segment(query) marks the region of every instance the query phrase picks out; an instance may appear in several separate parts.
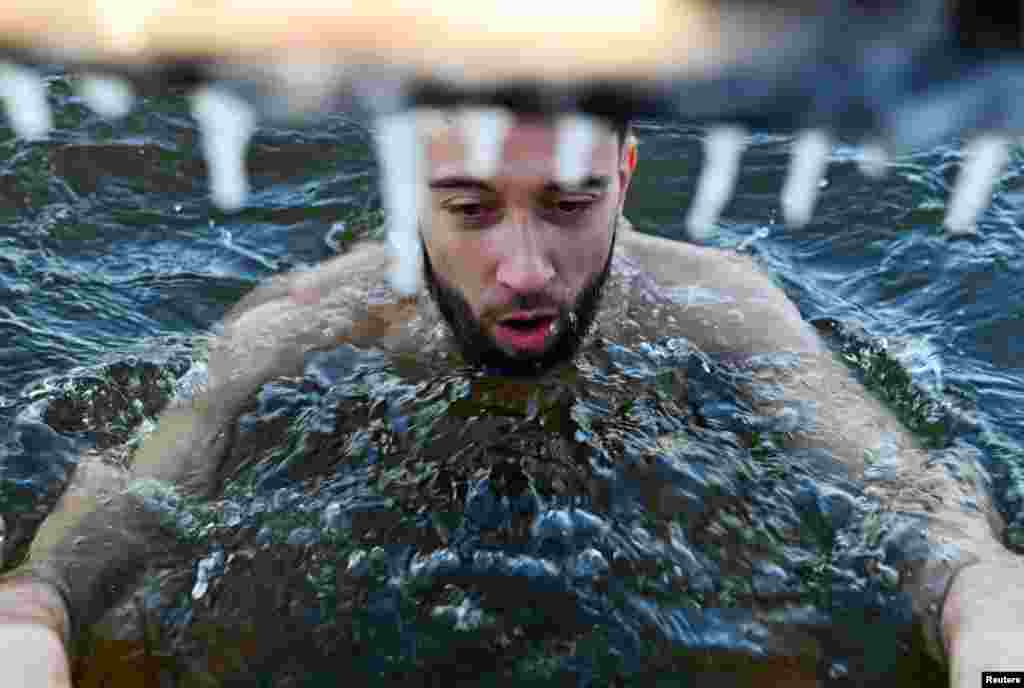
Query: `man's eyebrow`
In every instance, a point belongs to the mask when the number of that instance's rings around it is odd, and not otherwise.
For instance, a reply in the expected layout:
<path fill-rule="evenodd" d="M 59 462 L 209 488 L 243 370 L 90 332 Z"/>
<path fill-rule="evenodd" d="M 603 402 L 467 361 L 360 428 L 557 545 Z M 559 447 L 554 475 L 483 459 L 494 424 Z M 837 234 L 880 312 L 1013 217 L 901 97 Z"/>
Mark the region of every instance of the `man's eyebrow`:
<path fill-rule="evenodd" d="M 430 189 L 434 190 L 457 189 L 472 189 L 494 193 L 496 192 L 494 187 L 479 179 L 471 177 L 461 176 L 450 176 L 431 180 L 428 185 Z"/>
<path fill-rule="evenodd" d="M 460 189 L 470 189 L 488 192 L 496 194 L 496 189 L 491 185 L 481 179 L 465 176 L 449 176 L 431 180 L 428 184 L 429 188 L 433 190 Z M 577 185 L 565 185 L 553 181 L 546 184 L 543 189 L 545 193 L 569 193 L 585 191 L 604 191 L 610 184 L 612 179 L 608 176 L 598 175 L 591 175 Z"/>
<path fill-rule="evenodd" d="M 556 182 L 550 182 L 544 186 L 545 193 L 569 193 L 591 191 L 603 191 L 608 188 L 611 182 L 611 177 L 600 175 L 592 175 L 587 177 L 578 184 L 572 185 L 567 185 Z"/>

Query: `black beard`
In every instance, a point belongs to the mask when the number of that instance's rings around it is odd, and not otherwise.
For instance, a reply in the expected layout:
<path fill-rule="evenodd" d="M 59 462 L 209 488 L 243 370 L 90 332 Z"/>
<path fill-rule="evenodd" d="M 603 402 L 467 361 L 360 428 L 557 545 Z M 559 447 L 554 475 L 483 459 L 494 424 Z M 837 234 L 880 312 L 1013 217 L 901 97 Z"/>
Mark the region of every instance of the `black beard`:
<path fill-rule="evenodd" d="M 491 336 L 485 332 L 461 292 L 447 284 L 434 271 L 421 236 L 424 279 L 430 293 L 447 324 L 463 357 L 468 363 L 483 368 L 486 373 L 512 377 L 536 377 L 557 365 L 574 357 L 593 324 L 610 270 L 617 233 L 615 229 L 606 263 L 602 270 L 590 278 L 571 308 L 560 308 L 557 318 L 555 341 L 541 354 L 511 355 L 500 348 Z M 519 296 L 512 306 L 519 311 L 538 307 L 537 300 L 527 296 Z"/>

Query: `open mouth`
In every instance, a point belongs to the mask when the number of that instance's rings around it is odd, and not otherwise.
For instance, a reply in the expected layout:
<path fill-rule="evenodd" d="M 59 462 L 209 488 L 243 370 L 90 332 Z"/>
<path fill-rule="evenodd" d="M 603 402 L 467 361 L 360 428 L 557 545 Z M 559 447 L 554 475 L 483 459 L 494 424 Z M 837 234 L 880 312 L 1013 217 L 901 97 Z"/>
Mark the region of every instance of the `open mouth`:
<path fill-rule="evenodd" d="M 543 325 L 549 325 L 553 319 L 550 315 L 532 318 L 508 320 L 502 322 L 501 324 L 514 330 L 521 332 L 526 332 L 531 331 Z"/>
<path fill-rule="evenodd" d="M 550 335 L 553 331 L 556 320 L 555 315 L 541 315 L 543 316 L 511 318 L 500 321 L 495 328 L 495 337 L 499 343 L 514 349 L 522 351 L 537 352 L 543 350 Z"/>

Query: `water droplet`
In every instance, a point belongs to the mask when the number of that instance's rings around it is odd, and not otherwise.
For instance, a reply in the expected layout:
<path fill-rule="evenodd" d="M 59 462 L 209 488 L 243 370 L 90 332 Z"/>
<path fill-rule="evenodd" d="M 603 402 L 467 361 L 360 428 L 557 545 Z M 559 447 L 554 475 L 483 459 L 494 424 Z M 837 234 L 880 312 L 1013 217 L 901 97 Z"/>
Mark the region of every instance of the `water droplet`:
<path fill-rule="evenodd" d="M 842 662 L 834 662 L 829 666 L 828 675 L 830 679 L 834 680 L 846 677 L 849 672 L 847 665 Z"/>

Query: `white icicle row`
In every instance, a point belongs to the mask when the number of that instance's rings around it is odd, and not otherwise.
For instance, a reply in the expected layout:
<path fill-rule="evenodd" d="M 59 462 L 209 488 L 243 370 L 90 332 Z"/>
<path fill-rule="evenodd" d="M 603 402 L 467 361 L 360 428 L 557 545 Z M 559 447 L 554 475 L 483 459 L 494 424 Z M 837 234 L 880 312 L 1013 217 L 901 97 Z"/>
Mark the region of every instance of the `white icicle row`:
<path fill-rule="evenodd" d="M 466 170 L 471 177 L 490 178 L 495 175 L 503 150 L 506 134 L 513 121 L 513 115 L 503 108 L 468 108 L 459 113 L 459 125 L 466 148 Z"/>
<path fill-rule="evenodd" d="M 0 62 L 0 96 L 10 124 L 16 135 L 29 140 L 37 140 L 46 136 L 53 126 L 52 114 L 47 98 L 46 84 L 34 70 L 12 63 Z"/>
<path fill-rule="evenodd" d="M 950 233 L 956 235 L 973 232 L 979 214 L 989 202 L 995 185 L 1009 158 L 1009 149 L 1011 142 L 1008 136 L 998 134 L 984 134 L 971 141 L 965 150 L 963 163 L 956 182 L 948 207 L 944 225 Z"/>
<path fill-rule="evenodd" d="M 782 193 L 781 202 L 783 216 L 787 224 L 797 228 L 805 226 L 811 219 L 819 190 L 819 185 L 826 170 L 831 147 L 828 135 L 823 130 L 806 130 L 798 135 L 793 143 L 791 161 Z"/>
<path fill-rule="evenodd" d="M 747 130 L 737 126 L 724 125 L 711 128 L 704 139 L 705 160 L 696 192 L 686 222 L 688 232 L 694 239 L 705 239 L 714 234 L 717 221 L 734 190 L 740 167 L 740 160 L 748 139 Z"/>
<path fill-rule="evenodd" d="M 414 295 L 419 290 L 422 265 L 421 247 L 418 232 L 419 220 L 424 203 L 425 187 L 422 144 L 419 138 L 416 113 L 410 111 L 378 117 L 375 124 L 378 159 L 381 175 L 381 190 L 387 225 L 387 235 L 395 260 L 390 278 L 393 289 L 404 296 Z"/>
<path fill-rule="evenodd" d="M 244 205 L 248 192 L 248 181 L 245 166 L 245 154 L 250 139 L 255 128 L 256 114 L 248 103 L 228 92 L 213 86 L 200 87 L 191 97 L 192 112 L 199 125 L 202 151 L 208 167 L 212 199 L 217 206 L 226 211 L 237 210 Z"/>

